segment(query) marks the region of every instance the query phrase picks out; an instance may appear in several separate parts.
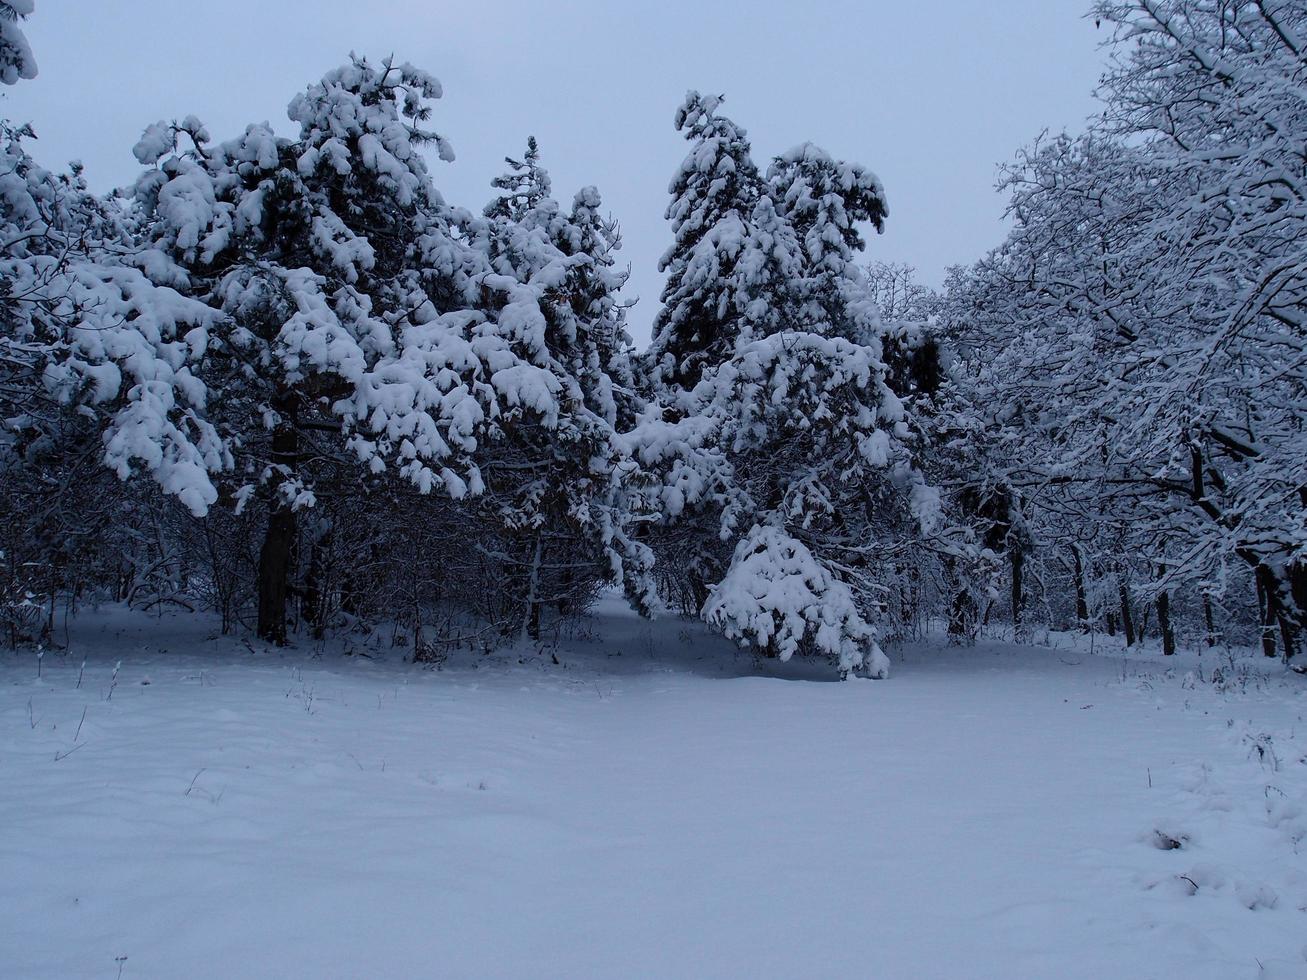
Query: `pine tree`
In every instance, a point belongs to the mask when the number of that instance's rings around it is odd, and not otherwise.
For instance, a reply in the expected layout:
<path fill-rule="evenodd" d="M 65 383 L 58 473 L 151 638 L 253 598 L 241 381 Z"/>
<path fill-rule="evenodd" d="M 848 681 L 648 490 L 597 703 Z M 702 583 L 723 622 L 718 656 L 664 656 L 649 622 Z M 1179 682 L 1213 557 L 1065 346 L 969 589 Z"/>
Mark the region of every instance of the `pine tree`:
<path fill-rule="evenodd" d="M 666 257 L 670 274 L 651 358 L 651 385 L 658 399 L 632 435 L 643 464 L 663 477 L 655 502 L 665 521 L 652 537 L 661 559 L 683 573 L 661 572 L 665 590 L 730 636 L 785 659 L 799 651 L 832 657 L 846 675 L 855 669 L 880 677 L 887 668 L 876 641 L 889 556 L 909 527 L 933 525 L 938 497 L 925 483 L 913 458 L 914 428 L 883 359 L 885 334 L 865 277 L 852 258 L 865 245 L 856 225 L 884 221 L 884 197 L 875 176 L 806 144 L 778 159 L 763 182 L 750 162 L 742 131 L 716 113 L 719 101 L 691 94 L 676 119 L 695 145 L 672 184 L 675 244 Z"/>
<path fill-rule="evenodd" d="M 675 242 L 661 258 L 659 268 L 668 274 L 660 310 L 655 319 L 653 340 L 647 355 L 648 373 L 658 383 L 692 387 L 707 367 L 729 358 L 746 304 L 736 290 L 735 267 L 748 232 L 747 223 L 761 195 L 761 179 L 751 157 L 746 131 L 718 111 L 723 98 L 690 91 L 677 111 L 674 125 L 692 145 L 668 188 L 673 198 L 665 214 L 672 225 Z"/>
<path fill-rule="evenodd" d="M 586 405 L 613 426 L 620 415 L 627 426 L 638 411 L 630 362 L 631 343 L 625 324 L 627 307 L 619 294 L 630 273 L 615 268 L 615 254 L 622 245 L 617 223 L 601 214 L 602 200 L 597 188 L 588 185 L 575 194 L 570 214 L 565 214 L 551 194 L 551 179 L 541 163 L 538 142 L 531 136 L 521 162 L 506 156 L 510 171 L 492 180 L 492 185 L 504 192 L 487 205 L 483 212 L 488 220 L 486 245 L 497 268 L 526 282 L 537 276 L 555 279 L 545 297 L 555 307 L 547 313 L 546 343 L 551 353 L 580 384 Z"/>
<path fill-rule="evenodd" d="M 588 404 L 621 432 L 630 428 L 641 408 L 632 362 L 633 345 L 626 324 L 629 304 L 619 293 L 629 278 L 630 270 L 617 268 L 616 254 L 621 248 L 621 231 L 614 219 L 601 215 L 602 200 L 597 187 L 585 186 L 575 194 L 570 215 L 555 242 L 565 255 L 585 257 L 586 261 L 573 265 L 564 290 L 583 331 L 582 358 L 576 367 Z"/>
<path fill-rule="evenodd" d="M 192 371 L 216 315 L 203 304 L 185 299 L 168 282 L 156 283 L 146 273 L 159 257 L 137 247 L 117 202 L 91 194 L 79 166 L 61 175 L 44 170 L 27 152 L 31 128 L 0 121 L 0 416 L 0 548 L 5 562 L 0 578 L 0 617 L 8 618 L 11 642 L 26 628 L 5 613 L 32 609 L 34 596 L 45 609 L 44 629 L 49 630 L 56 593 L 89 581 L 120 582 L 138 550 L 133 541 L 141 501 L 115 478 L 139 467 L 196 513 L 212 500 L 206 471 L 228 460 L 219 437 L 203 417 L 203 392 Z M 35 63 L 20 24 L 34 5 L 16 1 L 0 5 L 0 77 L 8 84 L 35 74 Z"/>
<path fill-rule="evenodd" d="M 813 143 L 804 143 L 775 158 L 767 172 L 767 191 L 800 244 L 802 270 L 795 286 L 801 306 L 791 316 L 788 326 L 845 338 L 856 343 L 880 343 L 880 317 L 863 270 L 856 264 L 856 254 L 866 247 L 858 226 L 868 223 L 882 232 L 888 211 L 880 180 L 859 165 L 838 161 Z"/>
<path fill-rule="evenodd" d="M 34 13 L 35 0 L 0 0 L 0 84 L 14 84 L 20 79 L 31 79 L 37 76 L 37 66 L 33 53 L 21 26 L 21 21 Z"/>
<path fill-rule="evenodd" d="M 441 87 L 434 78 L 410 66 L 353 60 L 292 100 L 288 113 L 301 128 L 296 140 L 279 139 L 265 126 L 251 126 L 237 139 L 213 146 L 199 121 L 154 125 L 135 148 L 141 163 L 152 165 L 135 187 L 143 238 L 168 257 L 157 264 L 223 318 L 205 350 L 202 377 L 222 398 L 208 409 L 237 458 L 222 491 L 238 512 L 254 502 L 266 515 L 259 560 L 259 634 L 285 643 L 288 596 L 296 585 L 295 556 L 302 516 L 343 481 L 378 477 L 391 467 L 423 493 L 438 489 L 456 498 L 479 490 L 480 475 L 469 457 L 500 396 L 519 397 L 516 385 L 504 392 L 484 383 L 482 362 L 506 346 L 493 336 L 478 343 L 478 276 L 486 271 L 484 260 L 457 238 L 456 215 L 435 192 L 418 148 L 431 143 L 445 160 L 453 157 L 443 138 L 420 127 Z"/>
<path fill-rule="evenodd" d="M 482 280 L 490 289 L 487 329 L 496 331 L 549 390 L 550 411 L 544 415 L 531 403 L 505 406 L 477 457 L 486 489 L 472 505 L 484 544 L 479 545 L 499 580 L 505 618 L 531 637 L 539 637 L 544 609 L 577 610 L 590 601 L 600 582 L 620 581 L 639 607 L 647 609 L 650 554 L 629 533 L 631 488 L 635 470 L 614 430 L 617 414 L 608 367 L 622 367 L 620 304 L 616 291 L 625 279 L 608 276 L 613 239 L 590 213 L 599 206 L 598 192 L 583 190 L 573 214 L 590 222 L 589 227 L 574 224 L 550 195 L 550 181 L 533 138 L 522 162 L 509 158 L 510 172 L 492 183 L 511 192 L 486 207 L 484 220 L 467 229 L 471 240 L 484 250 L 495 273 Z"/>
<path fill-rule="evenodd" d="M 520 222 L 529 213 L 540 208 L 551 196 L 551 182 L 547 172 L 540 164 L 538 145 L 535 136 L 528 136 L 526 151 L 520 161 L 506 156 L 505 161 L 509 166 L 509 172 L 492 179 L 491 184 L 502 192 L 483 210 L 486 217 L 504 219 Z"/>

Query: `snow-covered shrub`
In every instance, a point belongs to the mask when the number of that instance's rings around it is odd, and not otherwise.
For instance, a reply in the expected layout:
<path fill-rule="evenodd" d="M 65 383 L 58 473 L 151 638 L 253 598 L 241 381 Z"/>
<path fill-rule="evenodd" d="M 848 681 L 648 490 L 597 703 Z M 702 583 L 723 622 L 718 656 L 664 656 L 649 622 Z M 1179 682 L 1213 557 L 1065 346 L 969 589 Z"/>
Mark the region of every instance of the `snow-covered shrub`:
<path fill-rule="evenodd" d="M 888 675 L 888 661 L 876 642 L 874 629 L 864 620 L 848 587 L 819 562 L 802 542 L 773 527 L 754 527 L 741 538 L 726 576 L 712 587 L 703 617 L 730 638 L 774 652 L 782 661 L 807 648 L 835 658 L 842 673 L 862 669 L 870 677 L 882 678 Z"/>

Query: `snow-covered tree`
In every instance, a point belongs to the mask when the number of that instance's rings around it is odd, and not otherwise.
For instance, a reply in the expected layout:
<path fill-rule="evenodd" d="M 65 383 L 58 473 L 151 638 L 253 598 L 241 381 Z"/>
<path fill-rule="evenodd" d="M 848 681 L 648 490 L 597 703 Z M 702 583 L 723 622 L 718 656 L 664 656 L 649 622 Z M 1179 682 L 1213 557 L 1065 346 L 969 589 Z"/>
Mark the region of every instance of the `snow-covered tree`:
<path fill-rule="evenodd" d="M 1172 548 L 1191 547 L 1196 553 L 1165 562 L 1169 575 L 1219 554 L 1234 554 L 1262 576 L 1281 632 L 1286 660 L 1300 650 L 1307 619 L 1307 450 L 1299 406 L 1307 371 L 1302 341 L 1307 322 L 1307 201 L 1302 134 L 1307 131 L 1306 61 L 1307 12 L 1300 4 L 1280 2 L 1190 3 L 1136 3 L 1100 2 L 1095 13 L 1114 27 L 1123 55 L 1104 81 L 1104 129 L 1122 141 L 1146 143 L 1164 197 L 1168 187 L 1187 191 L 1149 230 L 1165 242 L 1164 260 L 1149 267 L 1148 289 L 1159 297 L 1151 320 L 1172 334 L 1175 353 L 1157 361 L 1167 380 L 1145 389 L 1158 413 L 1160 439 L 1170 441 L 1168 474 L 1203 527 L 1193 538 L 1178 535 Z M 1136 267 L 1144 268 L 1150 245 L 1144 238 L 1134 243 Z"/>
<path fill-rule="evenodd" d="M 692 89 L 676 112 L 675 126 L 692 145 L 668 187 L 672 198 L 665 215 L 671 224 L 675 242 L 660 259 L 659 268 L 668 275 L 660 309 L 655 318 L 653 341 L 646 355 L 650 375 L 661 384 L 694 385 L 706 367 L 720 362 L 730 355 L 747 302 L 739 296 L 735 268 L 747 234 L 747 223 L 761 195 L 761 178 L 753 161 L 746 131 L 719 112 L 722 96 L 704 96 Z"/>
<path fill-rule="evenodd" d="M 432 184 L 421 149 L 431 145 L 444 160 L 453 157 L 444 139 L 422 127 L 441 88 L 435 79 L 414 67 L 355 59 L 293 99 L 288 114 L 301 127 L 297 139 L 279 139 L 265 126 L 252 126 L 234 140 L 214 145 L 197 120 L 152 125 L 135 149 L 141 162 L 151 166 L 135 186 L 141 237 L 163 255 L 152 271 L 200 299 L 221 318 L 204 348 L 203 379 L 223 398 L 210 410 L 234 462 L 221 487 L 237 510 L 255 504 L 267 514 L 260 554 L 259 633 L 284 642 L 288 592 L 316 589 L 297 580 L 292 568 L 302 525 L 322 495 L 356 494 L 398 476 L 421 492 L 498 502 L 502 527 L 541 526 L 563 515 L 585 530 L 608 575 L 618 577 L 643 554 L 632 544 L 623 565 L 624 518 L 613 502 L 615 474 L 625 472 L 607 422 L 586 408 L 582 390 L 559 355 L 557 339 L 576 331 L 558 292 L 572 266 L 589 260 L 565 256 L 551 243 L 546 188 L 528 191 L 501 215 L 480 218 L 446 204 Z M 582 476 L 557 480 L 560 462 Z M 499 493 L 507 478 L 512 506 Z"/>
<path fill-rule="evenodd" d="M 129 553 L 120 532 L 129 531 L 121 492 L 100 465 L 122 475 L 139 467 L 164 489 L 201 511 L 213 498 L 205 473 L 229 461 L 220 437 L 204 416 L 206 393 L 193 370 L 218 315 L 150 274 L 162 257 L 136 244 L 117 201 L 97 199 L 88 189 L 79 166 L 62 175 L 44 170 L 28 153 L 31 129 L 0 121 L 0 483 L 5 487 L 0 512 L 7 533 L 3 547 L 11 585 L 23 568 L 39 570 L 39 591 L 52 614 L 55 589 L 71 590 L 92 567 L 112 580 L 103 563 L 107 552 Z M 0 72 L 7 83 L 35 74 L 35 64 L 19 25 L 34 5 L 15 1 L 0 6 Z"/>
<path fill-rule="evenodd" d="M 21 26 L 21 21 L 34 13 L 35 0 L 0 0 L 0 83 L 13 84 L 20 79 L 30 79 L 36 77 L 37 67 L 34 56 Z"/>
<path fill-rule="evenodd" d="M 631 427 L 641 407 L 632 361 L 634 349 L 627 327 L 627 312 L 632 304 L 619 293 L 629 278 L 630 268 L 617 268 L 617 255 L 623 240 L 616 220 L 601 213 L 602 200 L 597 187 L 585 186 L 575 194 L 568 220 L 555 244 L 568 256 L 584 256 L 588 261 L 573 264 L 564 291 L 584 334 L 581 358 L 573 368 L 586 394 L 587 402 L 621 432 Z"/>
<path fill-rule="evenodd" d="M 601 215 L 602 201 L 597 188 L 586 186 L 576 193 L 570 213 L 565 213 L 551 194 L 551 181 L 540 161 L 540 149 L 533 136 L 522 161 L 506 158 L 511 170 L 491 182 L 504 192 L 486 207 L 485 246 L 497 271 L 543 286 L 546 321 L 545 342 L 551 356 L 580 384 L 586 406 L 613 426 L 620 411 L 628 421 L 636 411 L 630 355 L 631 343 L 625 325 L 627 307 L 619 293 L 629 274 L 614 267 L 622 239 L 615 222 Z"/>
<path fill-rule="evenodd" d="M 856 263 L 856 253 L 866 247 L 859 227 L 869 223 L 881 232 L 888 211 L 884 193 L 877 178 L 859 165 L 836 160 L 812 143 L 803 143 L 776 158 L 767 171 L 767 191 L 800 244 L 801 270 L 799 280 L 790 287 L 798 293 L 799 308 L 791 315 L 791 327 L 799 325 L 829 336 L 840 336 L 858 343 L 877 343 L 881 336 L 881 312 L 875 307 L 863 270 Z"/>
<path fill-rule="evenodd" d="M 867 265 L 865 272 L 872 297 L 883 319 L 889 322 L 926 322 L 939 315 L 942 305 L 942 298 L 937 291 L 920 282 L 915 269 L 910 264 L 876 261 Z"/>
<path fill-rule="evenodd" d="M 618 417 L 613 371 L 626 399 L 633 397 L 618 290 L 625 277 L 610 274 L 615 239 L 610 225 L 598 220 L 599 192 L 587 187 L 579 193 L 569 216 L 551 196 L 549 176 L 540 163 L 538 145 L 531 139 L 523 161 L 508 160 L 511 170 L 492 184 L 509 192 L 485 208 L 485 222 L 470 230 L 487 254 L 496 275 L 484 278 L 510 300 L 495 316 L 524 358 L 550 373 L 555 409 L 550 417 L 505 417 L 484 449 L 485 492 L 475 504 L 497 545 L 482 550 L 501 566 L 502 594 L 521 612 L 524 631 L 537 637 L 544 606 L 580 607 L 601 581 L 621 581 L 636 603 L 647 606 L 650 554 L 628 532 L 634 481 L 640 478 L 614 428 Z M 516 306 L 531 312 L 519 317 Z"/>
<path fill-rule="evenodd" d="M 491 184 L 501 192 L 484 210 L 486 217 L 519 221 L 529 213 L 538 209 L 551 197 L 552 185 L 548 173 L 541 164 L 538 144 L 534 136 L 529 136 L 526 151 L 520 161 L 510 157 L 505 158 L 509 171 L 492 179 Z"/>
<path fill-rule="evenodd" d="M 876 640 L 887 604 L 884 585 L 907 526 L 932 526 L 937 501 L 913 459 L 914 429 L 899 395 L 888 385 L 884 328 L 854 254 L 864 246 L 857 224 L 884 220 L 884 197 L 874 176 L 806 144 L 776 160 L 764 181 L 750 159 L 743 131 L 718 113 L 720 101 L 691 93 L 676 118 L 694 145 L 673 181 L 672 224 L 676 242 L 665 258 L 670 277 L 649 362 L 656 401 L 630 436 L 644 467 L 661 475 L 654 504 L 665 520 L 652 537 L 661 560 L 676 567 L 660 573 L 665 590 L 735 639 L 786 659 L 797 651 L 829 655 L 843 670 L 882 676 L 886 666 Z"/>
<path fill-rule="evenodd" d="M 148 167 L 134 189 L 143 240 L 165 256 L 152 271 L 200 299 L 222 319 L 204 349 L 203 379 L 221 397 L 211 412 L 236 460 L 224 487 L 238 509 L 257 499 L 266 511 L 266 531 L 260 553 L 259 633 L 284 643 L 291 556 L 300 513 L 315 504 L 315 479 L 340 464 L 347 447 L 363 474 L 379 474 L 391 464 L 421 489 L 464 495 L 479 477 L 466 457 L 493 394 L 472 380 L 479 365 L 470 334 L 478 317 L 467 309 L 474 291 L 466 257 L 452 239 L 449 212 L 432 186 L 419 147 L 431 143 L 446 160 L 453 155 L 442 138 L 419 127 L 441 89 L 434 78 L 407 65 L 379 65 L 356 58 L 292 100 L 288 115 L 301 126 L 297 140 L 279 139 L 264 125 L 249 126 L 240 137 L 217 145 L 195 119 L 151 125 L 133 152 Z"/>
<path fill-rule="evenodd" d="M 1241 565 L 1259 582 L 1264 620 L 1277 629 L 1286 658 L 1301 647 L 1307 596 L 1304 556 L 1307 475 L 1299 404 L 1305 379 L 1301 337 L 1307 316 L 1303 247 L 1307 234 L 1301 137 L 1307 126 L 1301 42 L 1307 14 L 1294 4 L 1124 0 L 1097 4 L 1095 15 L 1112 29 L 1117 53 L 1103 85 L 1104 110 L 1085 136 L 1045 139 L 1021 154 L 1004 178 L 1015 228 L 1004 244 L 957 283 L 949 302 L 971 370 L 977 428 L 991 432 L 987 471 L 1020 492 L 1032 538 L 1066 559 L 1082 613 L 1089 614 L 1095 577 L 1102 581 L 1103 618 L 1118 616 L 1132 639 L 1132 602 L 1152 601 L 1160 618 L 1169 620 L 1176 589 L 1218 597 Z"/>

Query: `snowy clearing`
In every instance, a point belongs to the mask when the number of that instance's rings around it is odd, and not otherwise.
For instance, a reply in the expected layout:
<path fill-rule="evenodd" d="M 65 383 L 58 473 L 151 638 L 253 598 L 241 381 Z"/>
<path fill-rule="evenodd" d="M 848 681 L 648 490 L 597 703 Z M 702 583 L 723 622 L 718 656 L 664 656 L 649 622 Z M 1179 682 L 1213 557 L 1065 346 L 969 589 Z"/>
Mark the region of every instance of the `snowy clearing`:
<path fill-rule="evenodd" d="M 1253 660 L 1224 666 L 1224 691 L 1209 682 L 1220 657 L 1135 658 L 995 644 L 962 650 L 918 646 L 897 653 L 890 681 L 833 683 L 828 667 L 758 664 L 692 622 L 636 620 L 615 598 L 602 602 L 590 635 L 549 651 L 457 658 L 438 672 L 401 663 L 398 650 L 379 659 L 260 651 L 216 634 L 201 617 L 151 618 L 109 609 L 75 621 L 69 655 L 22 652 L 0 658 L 0 895 L 3 974 L 18 977 L 121 977 L 642 976 L 1119 977 L 1253 978 L 1307 976 L 1307 747 L 1301 735 L 1307 685 Z"/>

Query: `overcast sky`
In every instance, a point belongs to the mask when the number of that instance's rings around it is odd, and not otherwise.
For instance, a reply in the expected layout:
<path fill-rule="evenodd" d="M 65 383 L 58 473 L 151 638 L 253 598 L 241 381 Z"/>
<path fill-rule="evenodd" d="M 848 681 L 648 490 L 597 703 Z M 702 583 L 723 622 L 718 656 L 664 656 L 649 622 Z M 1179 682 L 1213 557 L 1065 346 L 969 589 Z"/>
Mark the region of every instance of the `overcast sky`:
<path fill-rule="evenodd" d="M 39 78 L 7 89 L 4 115 L 35 125 L 37 159 L 50 168 L 78 157 L 96 190 L 132 182 L 138 169 L 130 150 L 146 123 L 195 113 L 218 140 L 234 136 L 247 122 L 268 121 L 280 132 L 293 133 L 284 113 L 290 97 L 354 51 L 377 59 L 392 53 L 437 75 L 446 90 L 431 122 L 456 148 L 455 163 L 431 162 L 437 185 L 452 202 L 478 208 L 492 195 L 488 182 L 533 132 L 565 206 L 578 186 L 595 183 L 622 224 L 633 292 L 642 298 L 632 317 L 633 334 L 643 347 L 662 283 L 655 266 L 671 235 L 663 216 L 668 181 L 686 149 L 671 120 L 687 87 L 726 95 L 725 112 L 748 129 L 758 163 L 805 139 L 871 168 L 884 182 L 891 209 L 885 233 L 872 239 L 868 257 L 910 263 L 936 285 L 948 265 L 976 260 L 1002 235 L 1002 200 L 993 190 L 997 164 L 1043 129 L 1078 128 L 1093 108 L 1092 91 L 1101 68 L 1100 33 L 1082 16 L 1089 0 L 810 0 L 788 3 L 771 0 L 660 0 L 656 3 L 478 0 L 40 0 L 26 29 L 39 63 Z"/>

